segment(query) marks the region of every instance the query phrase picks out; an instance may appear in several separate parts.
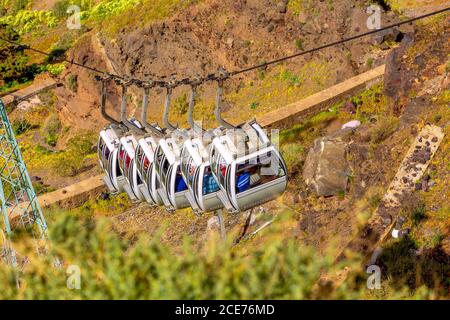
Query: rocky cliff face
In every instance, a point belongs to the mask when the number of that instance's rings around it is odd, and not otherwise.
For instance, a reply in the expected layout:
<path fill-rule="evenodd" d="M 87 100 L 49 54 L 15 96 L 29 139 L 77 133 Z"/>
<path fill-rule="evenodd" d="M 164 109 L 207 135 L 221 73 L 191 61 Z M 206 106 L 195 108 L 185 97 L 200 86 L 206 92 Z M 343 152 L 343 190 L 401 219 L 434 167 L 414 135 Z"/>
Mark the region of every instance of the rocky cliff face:
<path fill-rule="evenodd" d="M 179 78 L 197 74 L 204 75 L 216 71 L 221 65 L 229 70 L 235 70 L 307 49 L 351 35 L 367 31 L 366 23 L 367 19 L 366 6 L 357 1 L 341 0 L 330 2 L 255 0 L 209 0 L 192 6 L 170 18 L 137 28 L 122 29 L 114 39 L 94 30 L 87 34 L 72 50 L 72 57 L 89 65 L 101 66 L 119 74 L 127 74 L 142 78 L 158 75 L 169 76 L 175 74 Z M 324 85 L 329 85 L 339 82 L 372 66 L 383 61 L 383 53 L 372 54 L 373 44 L 377 46 L 385 40 L 374 37 L 325 50 L 312 56 L 310 55 L 290 61 L 287 67 L 294 73 L 307 63 L 314 60 L 318 66 L 322 65 L 330 71 L 326 79 L 322 80 Z M 77 92 L 58 92 L 62 100 L 61 107 L 67 119 L 75 126 L 101 126 L 104 122 L 98 115 L 98 85 L 93 82 L 90 74 L 75 67 L 69 70 L 67 74 L 77 74 L 79 85 Z M 258 81 L 258 74 L 254 72 L 228 82 L 228 92 L 237 91 L 249 82 Z M 156 90 L 151 97 L 157 107 L 156 113 L 160 113 L 162 108 L 163 90 Z M 212 99 L 214 92 L 212 87 L 205 87 L 203 94 L 205 100 Z M 111 103 L 109 108 L 116 109 L 117 93 L 111 88 Z M 395 14 L 383 14 L 383 23 L 389 23 L 397 19 Z M 140 94 L 134 90 L 136 106 L 138 104 Z M 243 106 L 235 105 L 226 107 L 237 110 Z"/>

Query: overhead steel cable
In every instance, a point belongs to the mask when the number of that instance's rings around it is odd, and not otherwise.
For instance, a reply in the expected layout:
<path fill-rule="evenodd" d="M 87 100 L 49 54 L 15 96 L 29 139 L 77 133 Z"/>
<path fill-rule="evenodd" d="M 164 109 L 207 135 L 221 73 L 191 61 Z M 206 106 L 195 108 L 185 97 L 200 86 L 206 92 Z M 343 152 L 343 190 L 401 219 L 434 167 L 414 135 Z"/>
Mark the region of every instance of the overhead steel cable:
<path fill-rule="evenodd" d="M 439 10 L 402 21 L 377 29 L 366 32 L 310 49 L 253 66 L 227 73 L 224 79 L 266 67 L 309 54 L 331 47 L 339 45 L 358 39 L 374 34 L 407 24 L 449 11 L 450 7 L 447 7 Z M 61 61 L 83 68 L 102 75 L 108 78 L 112 78 L 119 81 L 130 82 L 138 86 L 144 86 L 148 81 L 125 76 L 121 76 L 98 69 L 73 60 L 63 59 Z M 153 85 L 163 87 L 172 87 L 172 88 L 184 85 L 192 85 L 194 81 L 207 82 L 224 80 L 223 74 L 210 74 L 204 77 L 194 79 L 188 78 L 174 81 L 152 80 Z M 11 40 L 0 37 L 0 40 L 37 53 L 51 57 L 51 54 L 27 45 L 24 45 Z M 165 75 L 158 78 L 163 79 L 167 78 Z"/>
<path fill-rule="evenodd" d="M 63 59 L 60 61 L 69 63 L 69 64 L 78 66 L 86 69 L 106 76 L 110 76 L 114 78 L 119 78 L 125 80 L 125 78 L 117 75 L 108 73 L 108 72 L 97 69 L 75 61 L 73 60 Z M 29 50 L 49 57 L 52 57 L 53 55 L 49 53 L 32 47 L 28 45 L 21 44 L 11 40 L 0 37 L 0 40 L 16 46 L 21 49 Z"/>
<path fill-rule="evenodd" d="M 233 76 L 269 66 L 270 65 L 276 64 L 301 56 L 316 52 L 324 49 L 342 44 L 361 38 L 377 33 L 388 30 L 392 28 L 411 23 L 415 21 L 430 17 L 431 16 L 446 12 L 446 11 L 450 10 L 450 7 L 426 14 L 413 18 L 389 25 L 379 29 L 372 30 L 370 31 L 333 42 L 311 49 L 304 51 L 288 56 L 284 57 L 257 65 L 243 69 L 238 71 L 230 72 L 230 76 Z"/>

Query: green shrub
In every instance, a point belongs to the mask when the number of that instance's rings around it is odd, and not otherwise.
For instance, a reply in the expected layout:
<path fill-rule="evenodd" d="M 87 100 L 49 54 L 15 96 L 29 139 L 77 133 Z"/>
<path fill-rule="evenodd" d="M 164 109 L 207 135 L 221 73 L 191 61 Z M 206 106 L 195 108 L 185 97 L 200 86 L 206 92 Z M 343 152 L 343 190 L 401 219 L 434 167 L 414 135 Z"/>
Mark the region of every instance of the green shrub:
<path fill-rule="evenodd" d="M 0 263 L 0 299 L 275 299 L 350 299 L 373 298 L 366 286 L 367 275 L 360 266 L 362 262 L 356 258 L 336 264 L 331 256 L 320 254 L 292 239 L 274 239 L 261 246 L 249 247 L 244 244 L 231 248 L 229 243 L 219 243 L 212 238 L 202 249 L 194 247 L 188 237 L 177 252 L 162 243 L 159 233 L 151 237 L 144 235 L 135 237 L 132 244 L 126 239 L 119 236 L 105 220 L 83 219 L 60 211 L 50 216 L 50 237 L 52 241 L 52 253 L 63 262 L 62 268 L 52 267 L 53 258 L 45 261 L 36 257 L 31 243 L 22 238 L 21 254 L 27 254 L 30 262 L 20 275 L 21 285 L 18 290 L 15 280 L 16 271 Z M 413 295 L 397 285 L 395 290 L 381 298 L 429 298 L 433 291 L 423 287 Z M 81 290 L 70 290 L 67 286 L 68 277 L 67 270 L 70 265 L 80 267 Z M 332 276 L 345 267 L 350 270 L 341 281 L 326 280 L 327 274 Z"/>
<path fill-rule="evenodd" d="M 66 68 L 66 67 L 65 63 L 58 63 L 54 64 L 49 64 L 41 66 L 40 69 L 41 72 L 48 72 L 52 75 L 56 77 L 60 75 Z"/>
<path fill-rule="evenodd" d="M 55 147 L 57 144 L 59 137 L 57 134 L 51 134 L 47 136 L 45 140 L 47 144 L 53 147 Z"/>
<path fill-rule="evenodd" d="M 290 0 L 288 3 L 288 11 L 292 12 L 292 14 L 297 16 L 302 12 L 304 12 L 308 10 L 308 1 L 306 0 Z"/>
<path fill-rule="evenodd" d="M 372 210 L 376 209 L 380 203 L 382 199 L 382 195 L 379 193 L 374 193 L 376 194 L 371 195 L 368 200 L 370 206 Z"/>
<path fill-rule="evenodd" d="M 407 236 L 398 241 L 393 242 L 385 247 L 379 259 L 382 270 L 386 277 L 391 279 L 393 287 L 397 290 L 402 287 L 407 286 L 413 290 L 419 287 L 424 286 L 433 289 L 435 297 L 440 296 L 447 300 L 449 296 L 450 283 L 448 277 L 450 270 L 449 258 L 439 247 L 439 234 L 432 241 L 436 247 L 425 249 L 423 254 L 417 254 L 418 246 L 415 240 L 411 237 Z"/>
<path fill-rule="evenodd" d="M 300 144 L 298 143 L 287 143 L 282 145 L 280 151 L 283 157 L 290 172 L 299 167 L 302 158 L 301 155 L 305 152 L 305 148 Z"/>
<path fill-rule="evenodd" d="M 21 10 L 14 15 L 8 15 L 0 18 L 0 24 L 6 24 L 14 28 L 18 33 L 22 35 L 31 31 L 35 31 L 37 27 L 41 26 L 45 26 L 49 28 L 53 28 L 57 26 L 58 21 L 52 12 L 48 11 Z"/>
<path fill-rule="evenodd" d="M 372 116 L 377 116 L 384 117 L 387 113 L 386 97 L 383 94 L 383 83 L 375 85 L 355 96 L 350 99 L 353 104 L 357 106 L 356 115 L 357 119 L 363 122 L 369 121 Z"/>
<path fill-rule="evenodd" d="M 59 152 L 53 160 L 52 165 L 54 169 L 59 175 L 64 176 L 73 176 L 81 172 L 81 171 L 86 165 L 86 159 L 91 155 L 95 153 L 92 147 L 95 142 L 95 136 L 92 134 L 82 134 L 77 136 L 70 139 L 66 147 L 65 151 Z"/>
<path fill-rule="evenodd" d="M 111 196 L 106 199 L 92 199 L 83 204 L 80 211 L 81 214 L 86 215 L 90 214 L 104 217 L 105 216 L 110 216 L 119 214 L 132 208 L 133 205 L 130 199 L 126 193 L 123 193 L 116 196 Z"/>
<path fill-rule="evenodd" d="M 283 70 L 280 74 L 279 76 L 281 80 L 287 81 L 291 86 L 298 85 L 299 85 L 303 82 L 302 81 L 298 75 L 289 70 Z"/>
<path fill-rule="evenodd" d="M 29 130 L 35 129 L 37 126 L 31 124 L 25 119 L 17 119 L 19 120 L 14 120 L 12 123 L 12 127 L 15 134 L 16 135 L 20 135 L 28 131 Z"/>
<path fill-rule="evenodd" d="M 393 134 L 397 129 L 399 125 L 399 119 L 395 117 L 383 117 L 372 130 L 371 135 L 371 142 L 375 144 L 381 143 L 382 142 Z"/>
<path fill-rule="evenodd" d="M 259 104 L 258 102 L 252 102 L 250 106 L 250 109 L 255 110 L 258 108 Z"/>
<path fill-rule="evenodd" d="M 183 115 L 187 113 L 189 106 L 188 98 L 186 93 L 175 99 L 174 106 L 173 108 L 178 115 Z"/>
<path fill-rule="evenodd" d="M 425 206 L 426 205 L 422 204 L 413 209 L 411 216 L 412 221 L 414 226 L 417 226 L 422 220 L 426 218 Z"/>
<path fill-rule="evenodd" d="M 301 39 L 297 39 L 295 42 L 296 48 L 299 50 L 304 51 L 303 42 L 303 40 Z"/>
<path fill-rule="evenodd" d="M 45 138 L 47 144 L 51 146 L 56 146 L 58 138 L 58 135 L 61 129 L 61 123 L 58 116 L 55 114 L 51 114 L 47 119 L 44 124 L 42 130 L 42 134 Z"/>
<path fill-rule="evenodd" d="M 1 299 L 243 299 L 305 299 L 313 297 L 313 286 L 319 279 L 322 269 L 327 266 L 328 261 L 315 255 L 311 249 L 299 246 L 295 241 L 277 241 L 248 253 L 238 250 L 231 250 L 220 245 L 212 245 L 207 248 L 205 253 L 198 253 L 187 240 L 181 254 L 174 254 L 171 249 L 160 243 L 159 236 L 152 239 L 140 238 L 131 248 L 127 241 L 119 237 L 103 223 L 80 223 L 73 217 L 64 214 L 53 223 L 51 234 L 54 252 L 66 265 L 78 265 L 81 271 L 81 290 L 69 290 L 66 285 L 67 277 L 64 268 L 60 270 L 43 265 L 38 259 L 33 259 L 22 276 L 22 285 L 20 289 L 15 287 L 13 271 L 0 266 Z"/>
<path fill-rule="evenodd" d="M 114 1 L 102 1 L 92 9 L 89 13 L 89 18 L 97 20 L 103 20 L 108 17 L 112 16 L 116 16 L 133 8 L 138 5 L 143 1 L 140 0 L 118 0 Z"/>
<path fill-rule="evenodd" d="M 29 64 L 29 57 L 24 53 L 24 48 L 15 46 L 3 41 L 0 41 L 0 72 L 2 80 L 5 82 L 5 87 L 12 87 L 31 80 L 34 79 L 34 75 L 39 71 L 35 64 Z M 20 42 L 20 37 L 13 27 L 1 21 L 4 18 L 0 18 L 0 37 L 16 42 Z M 5 91 L 2 87 L 1 91 Z"/>
<path fill-rule="evenodd" d="M 71 74 L 67 77 L 67 83 L 69 90 L 73 91 L 71 92 L 76 92 L 78 87 L 78 79 L 77 75 Z"/>
<path fill-rule="evenodd" d="M 438 98 L 438 102 L 441 103 L 446 104 L 450 104 L 450 89 L 446 89 L 445 91 L 444 89 Z"/>

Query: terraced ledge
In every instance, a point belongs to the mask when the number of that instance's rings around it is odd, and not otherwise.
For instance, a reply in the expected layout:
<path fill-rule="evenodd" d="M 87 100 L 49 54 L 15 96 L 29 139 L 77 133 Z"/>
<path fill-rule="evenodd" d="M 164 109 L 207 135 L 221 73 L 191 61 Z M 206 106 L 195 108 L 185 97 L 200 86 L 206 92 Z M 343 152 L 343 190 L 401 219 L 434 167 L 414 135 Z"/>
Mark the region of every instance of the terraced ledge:
<path fill-rule="evenodd" d="M 103 180 L 103 175 L 98 175 L 61 189 L 39 196 L 38 200 L 42 208 L 49 207 L 56 204 L 62 207 L 68 208 L 77 206 L 81 203 L 86 201 L 92 196 L 106 190 Z"/>
<path fill-rule="evenodd" d="M 72 208 L 76 207 L 90 199 L 92 197 L 97 195 L 106 190 L 103 180 L 103 175 L 98 175 L 71 185 L 62 189 L 39 196 L 38 201 L 42 208 L 47 208 L 56 205 L 63 208 Z M 13 211 L 9 213 L 10 222 L 14 223 L 21 216 Z M 22 203 L 22 207 L 26 207 L 30 204 L 28 202 Z"/>
<path fill-rule="evenodd" d="M 310 96 L 304 99 L 286 106 L 280 109 L 268 113 L 257 118 L 258 123 L 264 127 L 275 127 L 278 129 L 289 127 L 306 116 L 320 112 L 336 102 L 347 97 L 352 96 L 356 92 L 372 86 L 382 80 L 385 72 L 385 64 L 349 79 Z"/>
<path fill-rule="evenodd" d="M 47 78 L 42 80 L 38 81 L 23 89 L 17 91 L 13 93 L 5 95 L 2 99 L 5 106 L 18 102 L 26 100 L 36 95 L 45 90 L 52 89 L 58 86 L 60 84 L 52 78 Z"/>

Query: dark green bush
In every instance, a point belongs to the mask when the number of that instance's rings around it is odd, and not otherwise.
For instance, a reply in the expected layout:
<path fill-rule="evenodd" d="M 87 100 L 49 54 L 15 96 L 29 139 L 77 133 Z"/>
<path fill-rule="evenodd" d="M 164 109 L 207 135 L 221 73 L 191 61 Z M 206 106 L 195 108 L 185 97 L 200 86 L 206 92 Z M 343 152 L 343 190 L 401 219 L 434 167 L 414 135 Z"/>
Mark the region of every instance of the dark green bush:
<path fill-rule="evenodd" d="M 422 220 L 426 218 L 425 206 L 424 204 L 420 204 L 420 205 L 414 208 L 411 215 L 412 221 L 414 226 L 417 226 Z"/>
<path fill-rule="evenodd" d="M 17 119 L 12 122 L 12 127 L 15 134 L 16 135 L 20 135 L 28 131 L 36 128 L 37 127 L 31 124 L 25 119 Z"/>
<path fill-rule="evenodd" d="M 16 86 L 34 79 L 35 75 L 39 73 L 39 67 L 35 64 L 29 64 L 29 57 L 25 54 L 24 47 L 17 46 L 0 40 L 0 73 L 2 82 L 4 82 L 3 86 L 0 86 L 0 92 L 7 91 L 6 89 Z M 20 42 L 19 34 L 9 25 L 0 23 L 0 37 L 16 42 Z"/>
<path fill-rule="evenodd" d="M 31 244 L 28 252 L 22 247 L 21 255 L 26 254 L 31 259 L 21 275 L 21 288 L 17 289 L 15 281 L 15 272 L 0 263 L 0 299 L 322 299 L 326 298 L 343 299 L 372 298 L 366 287 L 367 274 L 361 273 L 361 260 L 347 260 L 339 264 L 333 263 L 334 258 L 327 258 L 302 245 L 292 238 L 267 241 L 264 245 L 256 246 L 246 243 L 230 248 L 230 243 L 224 243 L 210 239 L 203 249 L 196 248 L 186 237 L 183 247 L 175 253 L 172 248 L 162 244 L 158 235 L 152 237 L 146 236 L 136 237 L 132 244 L 115 233 L 105 220 L 82 220 L 67 213 L 59 212 L 48 217 L 50 222 L 53 256 L 57 256 L 63 263 L 63 267 L 59 269 L 52 267 L 53 257 L 45 261 L 34 256 Z M 66 272 L 69 265 L 79 266 L 81 273 L 81 290 L 71 290 L 67 288 L 68 275 Z M 327 274 L 332 275 L 345 266 L 355 270 L 347 273 L 344 281 L 331 281 Z M 401 289 L 388 295 L 392 298 L 409 297 L 408 293 Z M 419 298 L 429 297 L 429 291 L 416 293 Z M 26 244 L 25 238 L 21 243 Z"/>
<path fill-rule="evenodd" d="M 79 266 L 81 270 L 82 290 L 67 290 L 65 269 L 60 270 L 42 267 L 42 262 L 36 260 L 29 265 L 22 277 L 22 288 L 17 290 L 13 281 L 14 277 L 10 272 L 0 271 L 1 299 L 205 299 L 279 299 L 294 298 L 299 299 L 312 297 L 314 283 L 319 279 L 321 268 L 326 265 L 326 261 L 315 256 L 309 249 L 301 248 L 293 241 L 273 243 L 266 248 L 255 250 L 249 256 L 237 250 L 231 250 L 213 246 L 200 255 L 187 241 L 183 253 L 176 255 L 168 248 L 161 244 L 158 237 L 151 239 L 142 238 L 128 250 L 128 243 L 109 230 L 103 223 L 82 225 L 74 217 L 66 216 L 54 222 L 51 235 L 55 252 L 66 264 Z"/>

